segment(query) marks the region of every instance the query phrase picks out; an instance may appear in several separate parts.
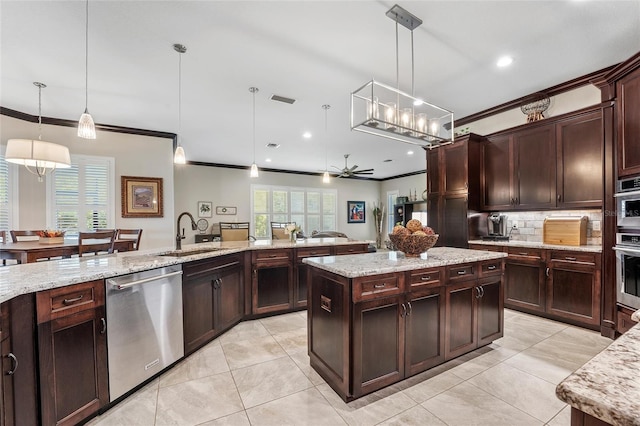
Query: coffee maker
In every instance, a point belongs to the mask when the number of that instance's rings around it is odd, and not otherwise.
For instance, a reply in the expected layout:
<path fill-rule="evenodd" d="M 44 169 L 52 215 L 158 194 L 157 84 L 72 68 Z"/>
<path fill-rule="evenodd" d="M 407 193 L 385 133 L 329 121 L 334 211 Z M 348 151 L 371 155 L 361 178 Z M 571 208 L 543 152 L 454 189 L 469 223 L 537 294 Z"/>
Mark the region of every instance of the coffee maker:
<path fill-rule="evenodd" d="M 490 239 L 501 240 L 506 240 L 509 238 L 507 232 L 507 216 L 502 214 L 496 213 L 492 213 L 487 217 L 487 221 L 488 235 Z"/>

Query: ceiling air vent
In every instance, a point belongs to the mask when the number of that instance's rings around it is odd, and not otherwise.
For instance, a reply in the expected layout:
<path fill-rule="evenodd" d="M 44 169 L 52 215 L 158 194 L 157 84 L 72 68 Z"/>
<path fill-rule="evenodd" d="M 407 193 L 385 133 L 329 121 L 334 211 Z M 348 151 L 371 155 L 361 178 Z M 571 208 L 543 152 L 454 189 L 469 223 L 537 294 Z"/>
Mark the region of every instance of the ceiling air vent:
<path fill-rule="evenodd" d="M 273 149 L 281 147 L 280 146 L 280 144 L 274 143 L 270 143 L 266 144 L 266 147 L 269 148 L 273 148 Z"/>
<path fill-rule="evenodd" d="M 278 95 L 273 94 L 270 98 L 272 100 L 289 104 L 293 104 L 296 100 L 294 99 Z"/>

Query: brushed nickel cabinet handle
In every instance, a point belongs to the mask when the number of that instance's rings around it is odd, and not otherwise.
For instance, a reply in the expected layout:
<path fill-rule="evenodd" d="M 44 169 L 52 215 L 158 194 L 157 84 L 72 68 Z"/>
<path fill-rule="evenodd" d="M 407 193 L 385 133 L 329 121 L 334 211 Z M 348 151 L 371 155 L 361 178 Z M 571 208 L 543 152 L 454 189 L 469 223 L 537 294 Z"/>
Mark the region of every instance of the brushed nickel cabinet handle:
<path fill-rule="evenodd" d="M 422 276 L 421 279 L 423 281 L 427 281 L 431 280 L 431 277 L 429 276 Z"/>
<path fill-rule="evenodd" d="M 107 324 L 106 326 L 106 321 L 104 317 L 102 317 L 101 319 L 102 327 L 102 331 L 101 329 L 100 334 L 105 334 L 106 332 Z"/>
<path fill-rule="evenodd" d="M 457 271 L 457 274 L 460 275 L 465 275 L 466 273 L 467 272 L 463 270 L 461 271 Z"/>
<path fill-rule="evenodd" d="M 407 303 L 409 310 L 407 315 L 411 315 L 412 311 L 412 306 L 410 302 L 407 302 Z"/>
<path fill-rule="evenodd" d="M 489 270 L 494 270 L 498 267 L 495 265 L 490 265 L 486 268 Z"/>
<path fill-rule="evenodd" d="M 9 375 L 13 375 L 16 371 L 18 367 L 18 362 L 17 357 L 12 353 L 10 353 L 6 356 L 12 360 L 12 369 L 6 372 L 8 373 L 5 374 Z"/>
<path fill-rule="evenodd" d="M 550 275 L 550 269 L 551 268 L 547 267 L 545 273 L 548 278 Z"/>
<path fill-rule="evenodd" d="M 575 257 L 565 257 L 566 260 L 571 261 L 575 261 L 578 259 Z"/>
<path fill-rule="evenodd" d="M 406 305 L 403 302 L 401 305 L 403 310 L 401 314 L 401 317 L 406 317 L 407 311 Z"/>
<path fill-rule="evenodd" d="M 479 287 L 481 292 L 480 297 L 481 298 L 483 297 L 485 293 L 484 288 L 485 287 L 481 286 Z"/>
<path fill-rule="evenodd" d="M 479 287 L 474 287 L 475 292 L 476 290 L 476 294 L 475 298 L 478 299 L 481 297 L 480 292 L 480 291 Z"/>
<path fill-rule="evenodd" d="M 386 283 L 381 283 L 383 284 L 376 284 L 375 283 L 374 288 L 378 289 L 383 288 L 386 286 Z"/>
<path fill-rule="evenodd" d="M 63 304 L 66 305 L 72 304 L 81 300 L 82 300 L 84 295 L 80 295 L 80 296 L 75 298 L 69 299 L 65 299 L 63 300 Z"/>

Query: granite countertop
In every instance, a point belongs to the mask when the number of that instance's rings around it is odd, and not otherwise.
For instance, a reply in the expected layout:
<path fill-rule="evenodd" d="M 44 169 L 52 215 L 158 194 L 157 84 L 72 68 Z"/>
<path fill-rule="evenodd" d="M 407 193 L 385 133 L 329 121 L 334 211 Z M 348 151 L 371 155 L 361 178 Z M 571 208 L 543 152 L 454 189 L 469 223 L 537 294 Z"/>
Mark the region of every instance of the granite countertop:
<path fill-rule="evenodd" d="M 557 386 L 556 393 L 559 399 L 579 410 L 603 421 L 615 425 L 640 425 L 640 325 L 636 325 L 620 337 L 609 346 L 568 377 Z M 633 317 L 640 319 L 640 312 L 636 312 Z"/>
<path fill-rule="evenodd" d="M 435 247 L 427 250 L 425 258 L 420 257 L 416 258 L 407 257 L 401 252 L 372 253 L 355 255 L 316 257 L 303 259 L 303 262 L 321 269 L 349 278 L 353 278 L 372 275 L 390 273 L 471 262 L 496 259 L 507 257 L 506 253 L 445 247 Z"/>
<path fill-rule="evenodd" d="M 540 242 L 520 241 L 512 240 L 502 241 L 469 240 L 468 244 L 478 244 L 492 246 L 503 246 L 514 247 L 533 248 L 548 249 L 563 250 L 602 253 L 602 247 L 599 245 L 586 245 L 576 246 L 562 245 L 548 244 Z"/>
<path fill-rule="evenodd" d="M 365 244 L 369 241 L 361 241 L 344 238 L 310 238 L 293 242 L 282 240 L 270 240 L 223 242 L 216 242 L 196 244 L 184 244 L 180 254 L 193 252 L 193 254 L 179 257 L 162 255 L 176 251 L 170 248 L 142 250 L 104 255 L 71 258 L 0 267 L 0 303 L 11 299 L 19 295 L 95 280 L 107 278 L 202 259 L 251 250 L 304 247 L 312 247 L 322 245 L 338 245 Z"/>

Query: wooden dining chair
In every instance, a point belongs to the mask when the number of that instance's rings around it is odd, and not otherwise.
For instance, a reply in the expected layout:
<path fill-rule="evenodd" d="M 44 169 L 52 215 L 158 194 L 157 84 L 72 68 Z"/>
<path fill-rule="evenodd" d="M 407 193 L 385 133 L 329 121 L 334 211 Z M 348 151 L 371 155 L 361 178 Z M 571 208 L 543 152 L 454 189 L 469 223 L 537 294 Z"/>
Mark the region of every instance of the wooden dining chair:
<path fill-rule="evenodd" d="M 85 232 L 79 232 L 78 237 L 78 253 L 81 258 L 86 253 L 92 253 L 96 254 L 101 253 L 105 253 L 109 254 L 114 252 L 114 246 L 116 231 L 114 230 L 109 230 L 105 231 Z"/>
<path fill-rule="evenodd" d="M 220 222 L 220 235 L 221 241 L 245 241 L 249 240 L 249 222 Z"/>
<path fill-rule="evenodd" d="M 10 233 L 12 242 L 16 243 L 22 241 L 36 241 L 40 239 L 38 233 L 42 230 L 11 230 Z"/>
<path fill-rule="evenodd" d="M 6 235 L 6 231 L 2 230 L 0 233 L 1 244 L 5 244 L 7 242 L 6 240 L 7 236 Z M 2 265 L 5 266 L 6 266 L 6 259 L 2 259 Z"/>
<path fill-rule="evenodd" d="M 290 238 L 289 234 L 286 232 L 285 227 L 291 224 L 295 226 L 297 222 L 271 222 L 271 231 L 272 239 L 287 240 Z"/>
<path fill-rule="evenodd" d="M 133 246 L 133 250 L 139 250 L 140 243 L 142 231 L 142 229 L 117 229 L 116 240 L 130 240 L 134 241 Z"/>

